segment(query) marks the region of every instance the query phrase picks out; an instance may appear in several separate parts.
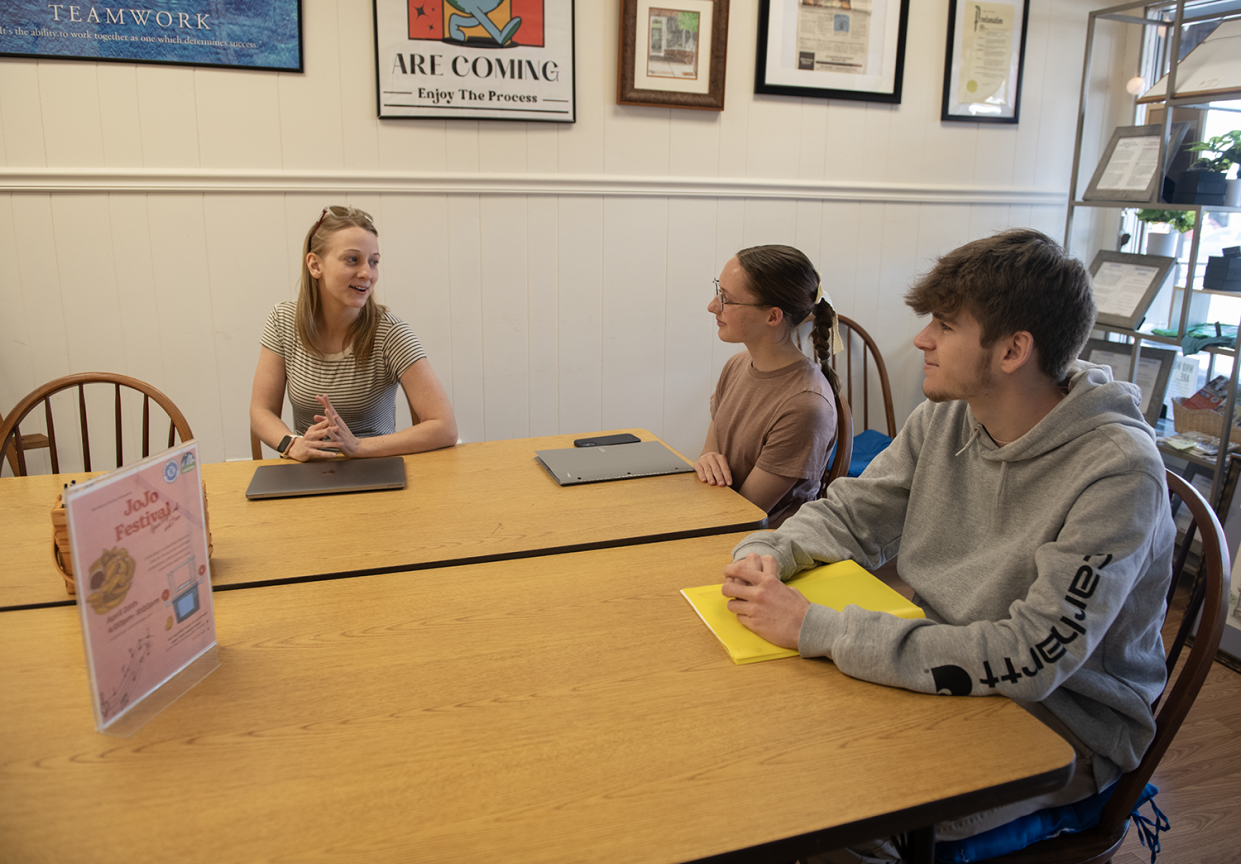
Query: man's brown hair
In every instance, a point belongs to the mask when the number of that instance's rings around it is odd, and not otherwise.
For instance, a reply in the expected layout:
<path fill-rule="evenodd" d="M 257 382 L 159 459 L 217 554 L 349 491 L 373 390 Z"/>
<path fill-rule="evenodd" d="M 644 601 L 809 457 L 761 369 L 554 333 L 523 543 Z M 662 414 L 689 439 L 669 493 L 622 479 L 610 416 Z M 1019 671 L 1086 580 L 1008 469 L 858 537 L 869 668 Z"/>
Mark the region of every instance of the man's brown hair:
<path fill-rule="evenodd" d="M 951 316 L 964 308 L 980 325 L 983 348 L 1020 331 L 1030 331 L 1037 350 L 1039 369 L 1057 383 L 1065 379 L 1068 367 L 1086 343 L 1096 317 L 1090 277 L 1084 265 L 1047 236 L 1033 229 L 1013 229 L 963 245 L 940 258 L 930 272 L 921 277 L 905 295 L 905 302 L 919 315 Z"/>

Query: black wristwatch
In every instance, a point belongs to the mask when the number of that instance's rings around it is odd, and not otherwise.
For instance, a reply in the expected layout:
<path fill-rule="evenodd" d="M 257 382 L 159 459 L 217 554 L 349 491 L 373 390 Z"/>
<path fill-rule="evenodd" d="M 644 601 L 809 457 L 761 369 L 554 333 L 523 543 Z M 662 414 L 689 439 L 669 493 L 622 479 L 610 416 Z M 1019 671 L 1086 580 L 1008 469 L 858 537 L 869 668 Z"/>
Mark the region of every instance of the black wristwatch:
<path fill-rule="evenodd" d="M 286 458 L 289 449 L 295 437 L 301 437 L 286 435 L 280 442 L 276 449 L 281 458 Z"/>

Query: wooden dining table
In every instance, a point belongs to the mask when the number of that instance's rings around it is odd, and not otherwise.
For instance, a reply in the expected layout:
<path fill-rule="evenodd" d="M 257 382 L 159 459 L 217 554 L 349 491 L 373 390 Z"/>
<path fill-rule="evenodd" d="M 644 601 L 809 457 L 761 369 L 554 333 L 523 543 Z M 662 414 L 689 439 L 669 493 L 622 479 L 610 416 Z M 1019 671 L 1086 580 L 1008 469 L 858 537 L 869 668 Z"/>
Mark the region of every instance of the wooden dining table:
<path fill-rule="evenodd" d="M 240 861 L 461 862 L 678 862 L 724 855 L 720 860 L 785 860 L 869 837 L 913 829 L 1061 787 L 1074 755 L 1064 741 L 1009 700 L 917 694 L 847 678 L 830 661 L 793 658 L 736 666 L 678 590 L 718 582 L 740 533 L 472 564 L 426 571 L 264 586 L 213 595 L 221 666 L 127 739 L 95 732 L 76 608 L 50 607 L 2 613 L 0 623 L 0 859 L 24 862 Z"/>
<path fill-rule="evenodd" d="M 765 513 L 729 488 L 706 485 L 691 473 L 560 487 L 535 459 L 535 450 L 573 447 L 574 434 L 545 437 L 472 443 L 405 457 L 407 482 L 404 490 L 250 501 L 244 494 L 258 465 L 283 464 L 278 460 L 227 462 L 201 466 L 212 538 L 211 581 L 219 589 L 420 569 L 764 527 Z M 53 563 L 50 511 L 63 484 L 92 475 L 65 474 L 0 479 L 0 546 L 6 557 L 0 569 L 0 610 L 72 602 Z M 641 440 L 660 440 L 647 430 L 631 429 Z"/>

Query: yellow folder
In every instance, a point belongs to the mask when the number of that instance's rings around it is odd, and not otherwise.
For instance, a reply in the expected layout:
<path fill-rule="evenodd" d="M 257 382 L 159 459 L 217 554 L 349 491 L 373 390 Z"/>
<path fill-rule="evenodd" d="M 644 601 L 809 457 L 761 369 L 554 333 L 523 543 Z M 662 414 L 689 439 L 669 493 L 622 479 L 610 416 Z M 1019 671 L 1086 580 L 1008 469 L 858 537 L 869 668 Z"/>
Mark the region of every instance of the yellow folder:
<path fill-rule="evenodd" d="M 842 611 L 847 605 L 855 605 L 867 610 L 884 612 L 904 618 L 925 618 L 922 610 L 855 562 L 845 561 L 818 567 L 799 574 L 785 583 L 799 590 L 811 602 Z M 744 664 L 799 655 L 796 650 L 779 648 L 746 628 L 727 607 L 728 598 L 721 594 L 721 584 L 682 589 L 683 594 L 703 621 L 722 643 L 736 664 Z"/>

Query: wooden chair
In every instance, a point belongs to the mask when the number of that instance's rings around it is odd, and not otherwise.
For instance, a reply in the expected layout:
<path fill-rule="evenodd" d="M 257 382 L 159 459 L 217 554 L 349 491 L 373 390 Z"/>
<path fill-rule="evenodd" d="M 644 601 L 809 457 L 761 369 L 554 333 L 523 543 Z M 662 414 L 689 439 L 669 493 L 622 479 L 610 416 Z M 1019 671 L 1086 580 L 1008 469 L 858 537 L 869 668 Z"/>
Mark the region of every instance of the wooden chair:
<path fill-rule="evenodd" d="M 152 400 L 170 417 L 167 447 L 172 447 L 178 435 L 182 441 L 192 438 L 192 432 L 183 414 L 165 394 L 148 384 L 132 377 L 111 373 L 92 372 L 71 375 L 56 379 L 38 388 L 20 401 L 0 427 L 0 459 L 9 453 L 16 476 L 25 476 L 27 472 L 25 453 L 32 435 L 22 435 L 19 425 L 39 403 L 43 404 L 52 473 L 60 473 L 59 453 L 50 396 L 75 387 L 78 392 L 78 410 L 84 470 L 92 471 L 92 466 L 85 386 L 91 384 L 111 384 L 115 390 L 114 415 L 116 467 L 123 465 L 122 387 L 143 393 L 142 426 L 142 457 L 150 456 L 150 404 Z"/>
<path fill-rule="evenodd" d="M 890 437 L 895 437 L 897 430 L 889 378 L 884 361 L 875 342 L 865 329 L 848 317 L 839 315 L 842 340 L 847 347 L 830 361 L 842 382 L 848 402 L 855 407 L 858 403 L 854 395 L 855 378 L 860 386 L 862 401 L 862 430 L 871 429 L 869 414 L 869 388 L 871 383 L 870 368 L 872 360 L 883 403 L 886 434 Z M 860 375 L 855 376 L 854 367 L 860 360 Z M 843 356 L 843 363 L 838 361 Z"/>
<path fill-rule="evenodd" d="M 262 442 L 258 435 L 252 431 L 251 434 L 252 459 L 256 460 L 260 460 L 264 458 L 262 452 Z"/>
<path fill-rule="evenodd" d="M 853 424 L 852 413 L 848 402 L 839 392 L 835 392 L 835 403 L 837 420 L 834 456 L 830 459 L 824 474 L 817 497 L 822 498 L 829 484 L 833 481 L 848 474 L 853 448 Z"/>
<path fill-rule="evenodd" d="M 1128 830 L 1130 813 L 1190 709 L 1210 669 L 1222 636 L 1227 608 L 1227 570 L 1230 559 L 1222 527 L 1216 515 L 1199 492 L 1182 478 L 1170 471 L 1166 473 L 1169 490 L 1191 513 L 1193 518 L 1174 557 L 1168 597 L 1169 605 L 1184 569 L 1196 533 L 1201 533 L 1202 545 L 1197 578 L 1175 638 L 1167 649 L 1168 686 L 1152 708 L 1157 707 L 1155 737 L 1138 767 L 1121 776 L 1095 827 L 1079 833 L 1062 835 L 988 861 L 999 864 L 1106 864 L 1119 849 Z M 1189 635 L 1202 612 L 1198 630 L 1180 674 L 1173 680 L 1172 674 Z"/>
<path fill-rule="evenodd" d="M 22 449 L 27 452 L 38 449 L 45 449 L 49 447 L 49 442 L 46 436 L 38 433 L 33 433 L 22 437 Z M 15 447 L 7 453 L 9 465 L 15 477 L 18 471 L 18 464 Z M 0 426 L 4 421 L 4 417 L 0 413 Z M 0 461 L 0 467 L 4 463 Z"/>

